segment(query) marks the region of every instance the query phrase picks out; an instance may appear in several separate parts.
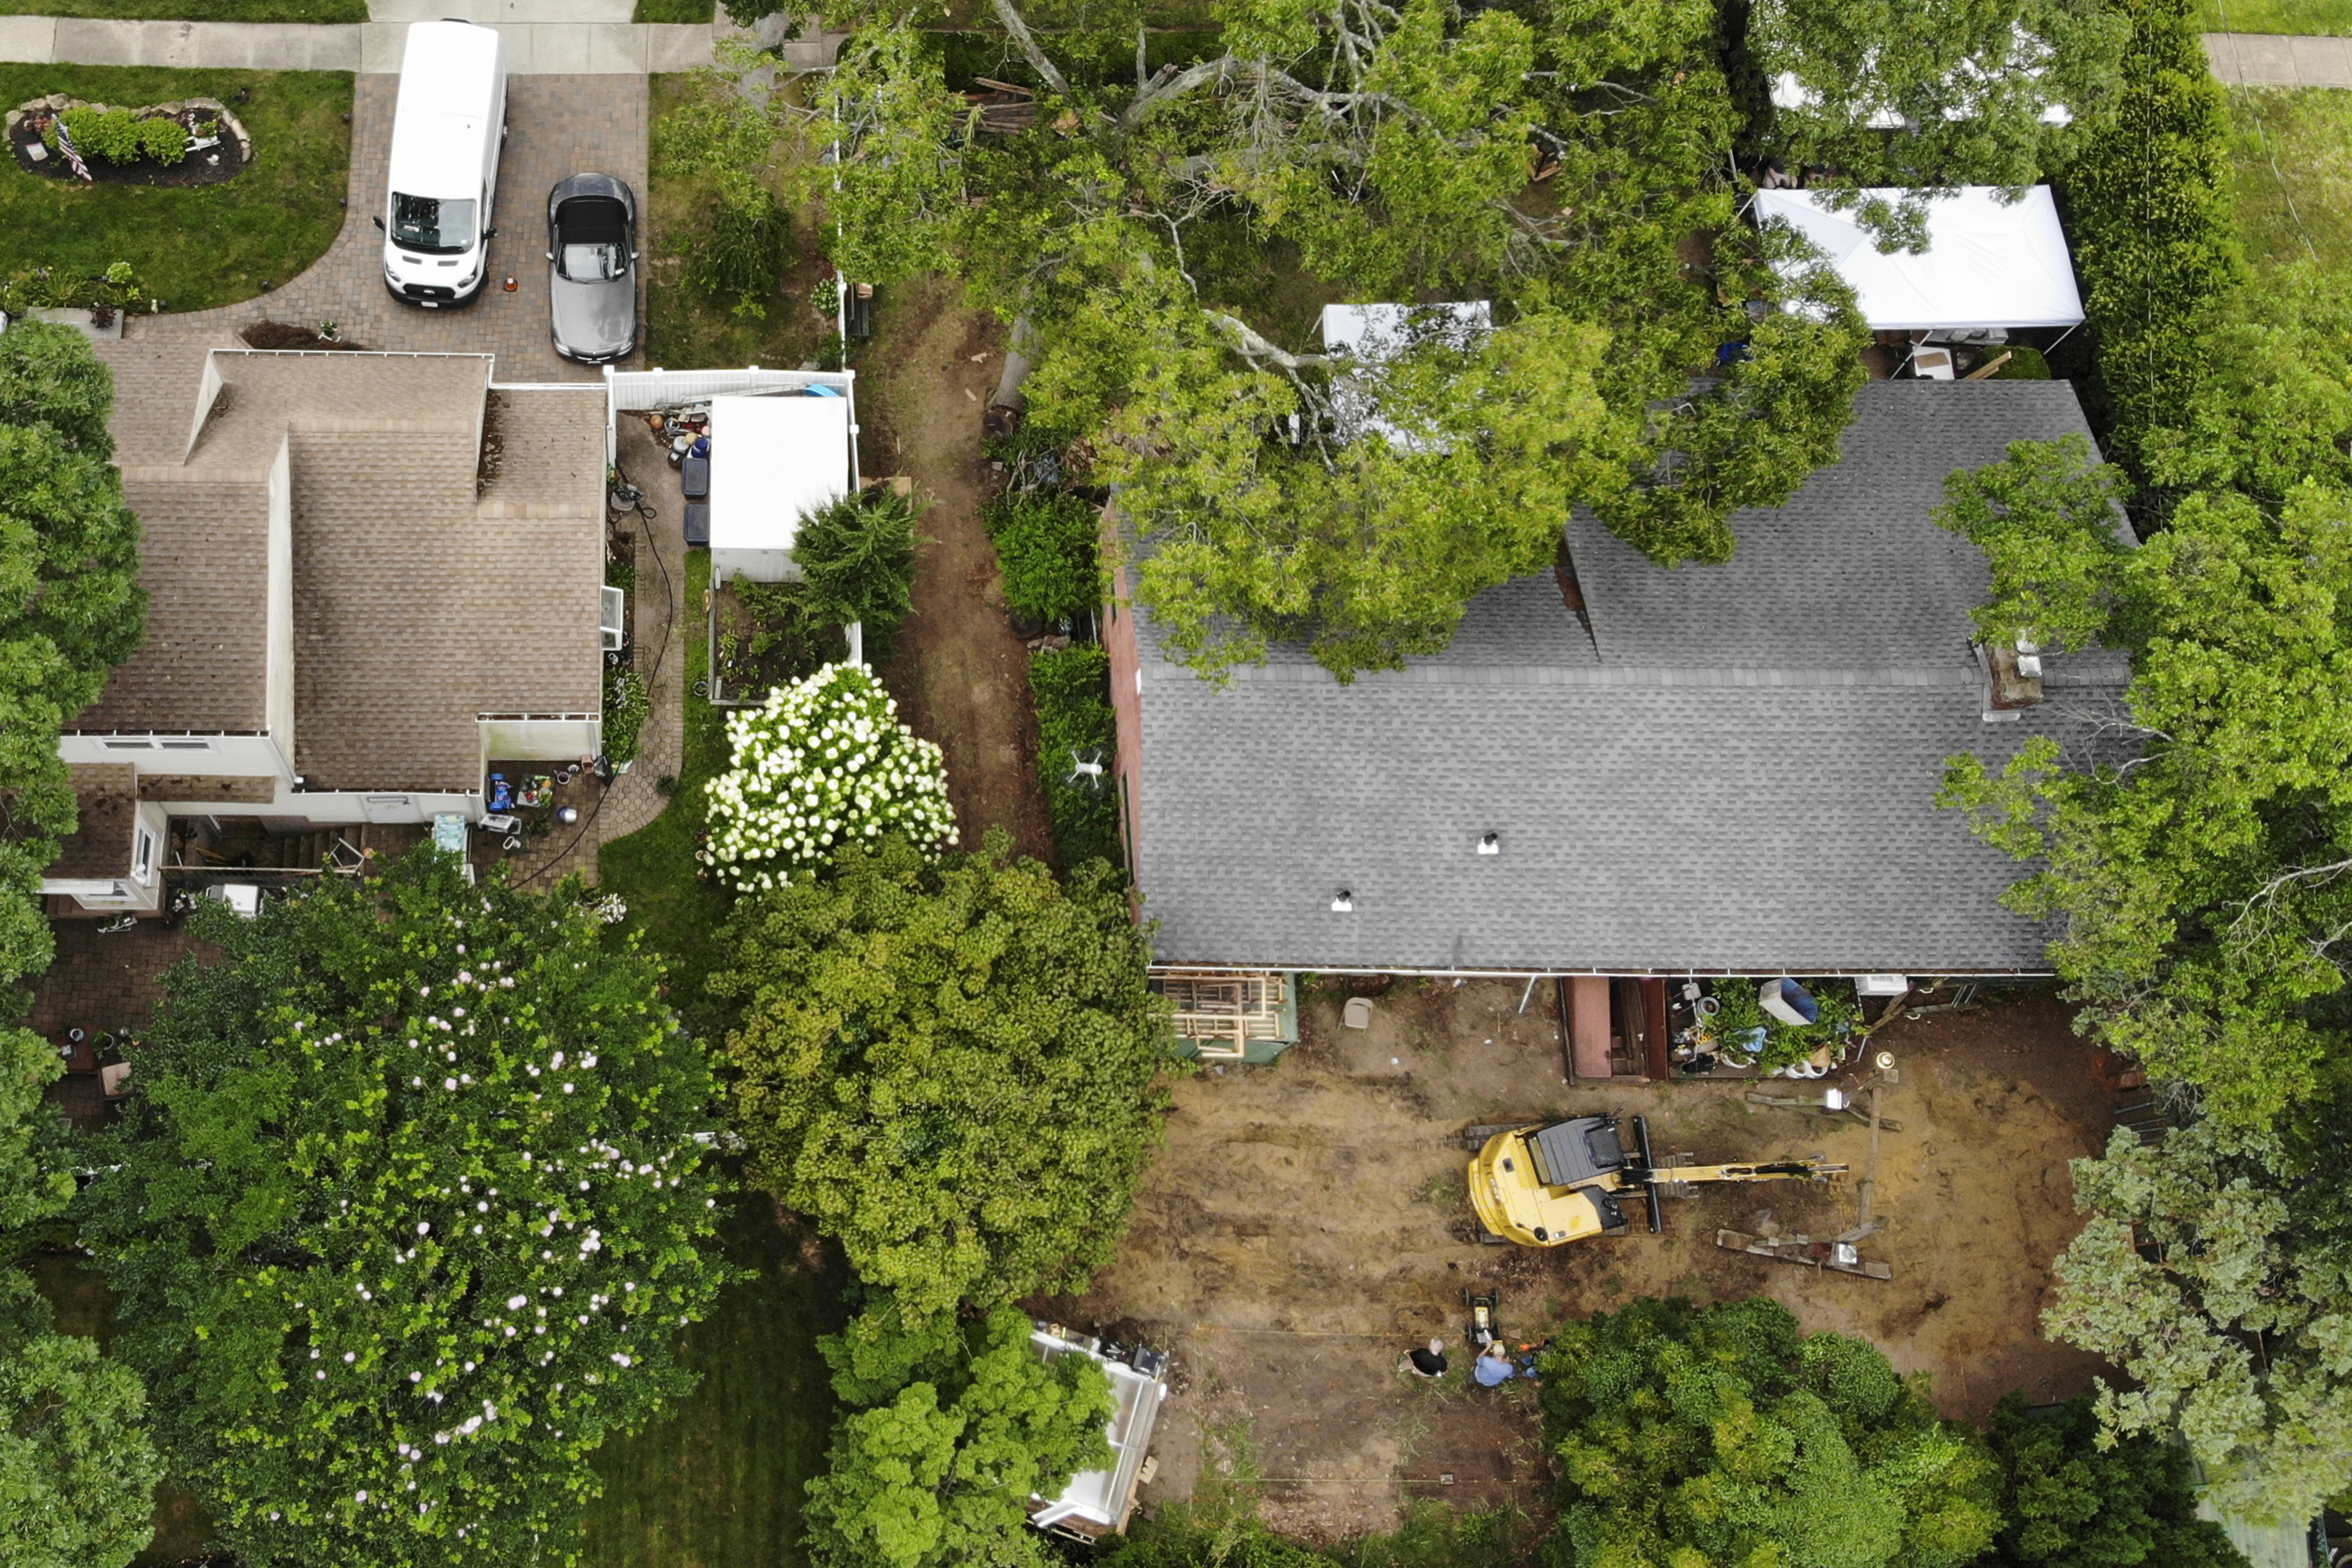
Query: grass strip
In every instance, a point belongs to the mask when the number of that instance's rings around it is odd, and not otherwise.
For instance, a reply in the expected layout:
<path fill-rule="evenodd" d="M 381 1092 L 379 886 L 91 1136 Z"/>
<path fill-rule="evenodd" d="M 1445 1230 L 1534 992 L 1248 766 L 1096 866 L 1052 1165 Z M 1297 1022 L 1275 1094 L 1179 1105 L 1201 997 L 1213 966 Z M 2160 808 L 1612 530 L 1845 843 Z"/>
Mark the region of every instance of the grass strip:
<path fill-rule="evenodd" d="M 212 186 L 180 188 L 81 183 L 28 172 L 11 157 L 0 162 L 0 273 L 58 267 L 95 275 L 115 262 L 129 262 L 145 288 L 176 312 L 241 302 L 292 279 L 326 252 L 344 225 L 354 78 L 347 73 L 0 64 L 0 103 L 9 107 L 53 92 L 129 108 L 206 96 L 229 103 L 253 140 L 252 163 L 234 180 Z"/>

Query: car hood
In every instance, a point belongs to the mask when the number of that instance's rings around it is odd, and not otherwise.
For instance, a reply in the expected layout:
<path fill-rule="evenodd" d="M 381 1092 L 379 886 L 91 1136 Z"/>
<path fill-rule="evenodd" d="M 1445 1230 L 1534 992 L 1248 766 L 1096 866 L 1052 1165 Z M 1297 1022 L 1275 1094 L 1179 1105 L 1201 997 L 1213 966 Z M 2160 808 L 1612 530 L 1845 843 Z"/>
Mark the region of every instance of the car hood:
<path fill-rule="evenodd" d="M 555 337 L 563 347 L 581 355 L 617 355 L 632 347 L 635 321 L 635 268 L 628 277 L 596 282 L 578 282 L 553 273 L 551 277 L 551 324 Z"/>

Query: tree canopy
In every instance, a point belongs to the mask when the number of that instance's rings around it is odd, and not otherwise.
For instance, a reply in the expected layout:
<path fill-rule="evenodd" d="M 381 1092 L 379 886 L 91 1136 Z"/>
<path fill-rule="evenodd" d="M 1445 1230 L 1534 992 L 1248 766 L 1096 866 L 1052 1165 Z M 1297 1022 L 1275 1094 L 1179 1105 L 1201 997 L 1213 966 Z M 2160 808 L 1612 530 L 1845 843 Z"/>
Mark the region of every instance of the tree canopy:
<path fill-rule="evenodd" d="M 1135 926 L 1113 873 L 1097 862 L 1078 869 L 1063 886 L 1037 862 L 1013 861 L 1000 830 L 981 852 L 932 862 L 898 837 L 844 849 L 828 877 L 744 899 L 721 937 L 724 955 L 711 991 L 742 1002 L 742 1022 L 730 1037 L 737 1127 L 751 1146 L 754 1176 L 841 1243 L 866 1283 L 894 1291 L 910 1313 L 949 1312 L 964 1301 L 989 1304 L 1076 1282 L 1110 1257 L 1164 1106 L 1165 1008 L 1145 987 L 1148 936 Z"/>
<path fill-rule="evenodd" d="M 2339 763 L 2352 745 L 2352 493 L 2312 480 L 2296 484 L 2274 508 L 2242 490 L 2196 491 L 2178 502 L 2168 526 L 2135 549 L 2118 533 L 2115 486 L 2081 444 L 2018 444 L 2001 465 L 1952 478 L 1945 522 L 1987 551 L 1995 593 L 1978 619 L 1994 636 L 2032 635 L 2061 648 L 2096 643 L 2132 654 L 2133 674 L 2122 711 L 2075 716 L 2111 744 L 2071 754 L 2052 737 L 2028 744 L 1997 773 L 1971 756 L 1952 760 L 1944 800 L 1970 812 L 1979 833 L 2040 867 L 2010 890 L 2011 905 L 2063 922 L 2051 958 L 2084 1006 L 2084 1025 L 2160 1076 L 2197 1084 L 2211 1114 L 2252 1124 L 2273 1117 L 2344 1073 L 2346 939 L 2352 917 L 2352 787 Z"/>
<path fill-rule="evenodd" d="M 94 356 L 87 338 L 70 327 L 23 320 L 0 336 L 0 986 L 46 967 L 53 946 L 37 905 L 39 879 L 77 822 L 76 805 L 57 746 L 61 727 L 101 693 L 109 671 L 137 647 L 142 634 L 145 594 L 137 585 L 139 523 L 123 504 L 107 423 L 112 406 L 112 373 Z"/>
<path fill-rule="evenodd" d="M 15 1568 L 123 1568 L 152 1536 L 153 1492 L 163 1467 L 145 1427 L 145 1391 L 130 1367 L 102 1355 L 95 1339 L 55 1332 L 52 1313 L 24 1274 L 0 1270 L 0 1558 Z"/>
<path fill-rule="evenodd" d="M 836 69 L 814 86 L 799 165 L 836 225 L 834 257 L 852 277 L 887 284 L 932 269 L 952 272 L 1033 350 L 1029 419 L 1092 460 L 1088 481 L 1117 486 L 1141 560 L 1138 589 L 1188 663 L 1214 673 L 1296 638 L 1341 677 L 1441 649 L 1478 591 L 1551 564 L 1569 507 L 1580 505 L 1662 563 L 1729 559 L 1733 511 L 1779 503 L 1836 452 L 1866 338 L 1840 284 L 1738 216 L 1741 160 L 1790 159 L 1855 182 L 2024 183 L 2056 135 L 2041 119 L 2052 102 L 2094 116 L 2112 78 L 2119 33 L 2088 0 L 1872 9 L 1817 0 L 1721 12 L 1696 0 L 1626 10 L 1585 0 L 1466 8 L 1441 0 L 1221 3 L 1214 32 L 1150 34 L 1139 6 L 992 4 L 992 26 L 944 38 L 879 10 L 863 14 Z M 1383 355 L 1333 355 L 1316 340 L 1323 303 L 1486 300 L 1486 329 L 1413 335 Z M 716 81 L 682 118 L 710 148 L 744 145 L 788 117 Z M 977 109 L 962 91 L 989 71 L 1034 90 Z M 1811 106 L 1772 110 L 1759 65 L 1811 94 Z"/>
<path fill-rule="evenodd" d="M 656 995 L 657 967 L 631 944 L 611 948 L 572 886 L 550 894 L 463 882 L 453 861 L 425 848 L 372 881 L 323 878 L 307 894 L 269 901 L 253 922 L 210 911 L 202 930 L 226 961 L 178 967 L 139 1064 L 143 1093 L 91 1162 L 108 1172 L 84 1194 L 83 1233 L 121 1296 L 121 1353 L 147 1376 L 173 1474 L 199 1495 L 225 1541 L 249 1562 L 320 1568 L 568 1563 L 579 1505 L 597 1489 L 588 1458 L 607 1434 L 636 1427 L 689 1384 L 670 1348 L 677 1329 L 706 1311 L 728 1272 L 713 1244 L 715 1180 L 704 1159 L 716 1092 L 707 1063 Z"/>
<path fill-rule="evenodd" d="M 2344 1324 L 2352 1318 L 2352 1163 L 2345 1143 L 2346 1106 L 2338 1100 L 2304 1133 L 2233 1127 L 2210 1120 L 2176 1128 L 2152 1146 L 2119 1129 L 2102 1157 L 2074 1161 L 2077 1202 L 2092 1218 L 2058 1262 L 2059 1291 L 2044 1319 L 2051 1333 L 2108 1359 L 2131 1378 L 2130 1389 L 2101 1386 L 2097 1415 L 2108 1431 L 2161 1441 L 2176 1429 L 2213 1484 L 2214 1500 L 2227 1511 L 2276 1522 L 2305 1521 L 2352 1485 L 2352 1370 L 2343 1353 Z"/>
<path fill-rule="evenodd" d="M 879 1294 L 843 1334 L 819 1342 L 848 1413 L 837 1427 L 826 1473 L 809 1482 L 810 1552 L 821 1568 L 951 1568 L 982 1563 L 1000 1568 L 1042 1568 L 1055 1560 L 1027 1520 L 1031 1496 L 1057 1497 L 1075 1473 L 1111 1463 L 1106 1430 L 1114 1406 L 1108 1377 L 1092 1360 L 1074 1354 L 1045 1362 L 1032 1346 L 1030 1321 L 1008 1306 L 967 1322 L 939 1314 L 908 1323 L 896 1302 Z"/>
<path fill-rule="evenodd" d="M 1830 1333 L 1801 1335 L 1793 1316 L 1775 1301 L 1756 1298 L 1700 1308 L 1685 1300 L 1648 1300 L 1564 1327 L 1539 1361 L 1544 1431 L 1559 1475 L 1557 1554 L 1573 1568 L 1680 1568 L 1683 1563 L 1775 1562 L 1840 1564 L 1840 1568 L 1958 1568 L 1986 1551 L 2000 1522 L 1996 1470 L 1979 1437 L 1937 1419 L 1924 1387 L 1900 1378 L 1875 1347 Z"/>
<path fill-rule="evenodd" d="M 2078 1399 L 2030 1411 L 2014 1394 L 1995 1409 L 1988 1435 L 2002 1473 L 2004 1524 L 1990 1563 L 2007 1568 L 2248 1568 L 2218 1523 L 2198 1518 L 2189 1455 L 2163 1436 L 2142 1434 L 2104 1448 L 2090 1401 Z"/>

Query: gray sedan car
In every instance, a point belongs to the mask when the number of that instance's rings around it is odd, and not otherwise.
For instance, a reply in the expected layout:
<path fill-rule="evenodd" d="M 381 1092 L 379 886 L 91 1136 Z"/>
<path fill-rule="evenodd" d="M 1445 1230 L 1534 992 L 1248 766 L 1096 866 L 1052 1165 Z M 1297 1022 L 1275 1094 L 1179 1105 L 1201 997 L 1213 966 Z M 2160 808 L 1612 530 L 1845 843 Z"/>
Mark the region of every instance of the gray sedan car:
<path fill-rule="evenodd" d="M 635 349 L 636 331 L 636 210 L 633 193 L 624 182 L 604 174 L 582 172 L 558 183 L 550 193 L 548 207 L 550 238 L 551 336 L 558 353 L 582 362 L 599 363 L 625 358 Z"/>

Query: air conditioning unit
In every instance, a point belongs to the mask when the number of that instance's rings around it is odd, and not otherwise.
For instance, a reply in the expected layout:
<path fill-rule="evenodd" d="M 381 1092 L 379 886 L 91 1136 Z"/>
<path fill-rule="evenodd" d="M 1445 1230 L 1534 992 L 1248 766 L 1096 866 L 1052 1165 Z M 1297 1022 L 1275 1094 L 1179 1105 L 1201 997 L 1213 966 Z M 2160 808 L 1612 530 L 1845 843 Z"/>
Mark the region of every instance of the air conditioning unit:
<path fill-rule="evenodd" d="M 610 652 L 621 649 L 625 645 L 626 597 L 625 589 L 605 585 L 601 591 L 602 601 L 600 622 L 603 650 Z"/>

